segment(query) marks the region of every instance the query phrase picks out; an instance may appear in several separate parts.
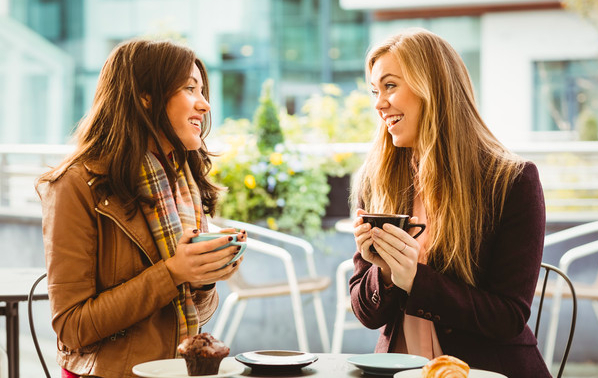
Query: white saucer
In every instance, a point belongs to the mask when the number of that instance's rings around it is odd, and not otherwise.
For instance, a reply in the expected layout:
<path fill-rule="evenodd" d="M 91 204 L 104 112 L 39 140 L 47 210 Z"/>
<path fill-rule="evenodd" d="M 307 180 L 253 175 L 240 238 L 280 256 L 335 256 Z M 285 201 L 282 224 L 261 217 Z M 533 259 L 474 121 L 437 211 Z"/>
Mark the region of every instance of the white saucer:
<path fill-rule="evenodd" d="M 178 358 L 174 359 L 169 359 L 157 360 L 139 364 L 134 366 L 132 370 L 133 373 L 141 377 L 156 378 L 166 378 L 193 377 L 188 375 L 185 360 L 182 358 Z M 242 374 L 246 368 L 232 357 L 227 357 L 222 360 L 219 369 L 218 374 L 214 375 L 208 375 L 196 376 L 194 377 L 209 378 L 223 378 L 241 374 Z"/>
<path fill-rule="evenodd" d="M 348 358 L 347 361 L 361 369 L 368 374 L 383 375 L 391 375 L 401 370 L 420 368 L 430 361 L 424 357 L 415 355 L 396 353 L 373 353 L 371 354 L 356 355 Z"/>

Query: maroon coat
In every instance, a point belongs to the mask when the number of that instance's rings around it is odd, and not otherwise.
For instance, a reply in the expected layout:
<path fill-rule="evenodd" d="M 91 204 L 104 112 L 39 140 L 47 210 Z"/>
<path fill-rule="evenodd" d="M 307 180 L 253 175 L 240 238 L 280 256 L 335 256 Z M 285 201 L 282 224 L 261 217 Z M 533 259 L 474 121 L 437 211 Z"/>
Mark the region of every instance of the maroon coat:
<path fill-rule="evenodd" d="M 365 261 L 358 251 L 354 256 L 355 271 L 350 280 L 352 307 L 358 319 L 368 328 L 375 329 L 382 327 L 376 352 L 388 352 L 402 326 L 405 313 L 433 321 L 443 353 L 455 356 L 467 362 L 471 367 L 498 372 L 506 375 L 510 378 L 536 378 L 551 377 L 537 347 L 537 341 L 527 323 L 541 264 L 545 229 L 545 209 L 543 193 L 537 169 L 532 163 L 527 163 L 522 173 L 516 179 L 507 196 L 501 218 L 494 231 L 484 236 L 479 253 L 479 267 L 474 272 L 478 287 L 473 287 L 453 277 L 439 273 L 431 266 L 419 264 L 410 295 L 396 286 L 386 291 L 378 268 Z"/>

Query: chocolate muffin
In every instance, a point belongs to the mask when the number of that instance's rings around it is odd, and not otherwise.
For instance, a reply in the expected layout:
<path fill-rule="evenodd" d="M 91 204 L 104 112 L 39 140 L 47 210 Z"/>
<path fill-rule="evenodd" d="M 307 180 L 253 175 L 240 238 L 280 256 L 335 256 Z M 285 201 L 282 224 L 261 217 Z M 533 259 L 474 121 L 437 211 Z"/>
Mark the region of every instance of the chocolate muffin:
<path fill-rule="evenodd" d="M 186 362 L 187 370 L 190 376 L 218 374 L 219 367 L 222 360 L 229 354 L 230 350 L 223 342 L 216 339 L 209 333 L 202 333 L 191 337 L 187 337 L 177 348 L 178 352 L 182 355 Z"/>

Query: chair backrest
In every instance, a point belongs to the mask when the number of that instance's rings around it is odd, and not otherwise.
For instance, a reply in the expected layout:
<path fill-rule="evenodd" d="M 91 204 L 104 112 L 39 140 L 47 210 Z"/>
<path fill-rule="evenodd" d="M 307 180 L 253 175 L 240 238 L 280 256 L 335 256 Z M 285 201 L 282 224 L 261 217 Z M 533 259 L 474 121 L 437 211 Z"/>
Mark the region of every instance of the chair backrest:
<path fill-rule="evenodd" d="M 598 220 L 593 222 L 585 223 L 546 235 L 544 245 L 545 247 L 582 236 L 597 232 L 598 232 Z"/>
<path fill-rule="evenodd" d="M 317 276 L 314 259 L 314 249 L 309 242 L 300 238 L 248 223 L 222 218 L 214 218 L 210 224 L 210 229 L 217 230 L 223 228 L 234 228 L 246 230 L 248 234 L 247 243 L 247 250 L 269 256 L 281 261 L 284 267 L 285 280 L 281 282 L 262 282 L 255 284 L 247 282 L 243 277 L 240 270 L 227 280 L 227 284 L 233 293 L 227 295 L 212 334 L 220 334 L 223 330 L 232 307 L 238 301 L 244 301 L 250 298 L 258 298 L 272 296 L 290 296 L 299 346 L 300 351 L 308 351 L 307 333 L 305 325 L 301 299 L 301 294 L 311 294 L 323 348 L 326 353 L 329 349 L 329 342 L 324 311 L 320 293 L 330 285 L 330 278 L 325 276 Z M 235 314 L 224 341 L 230 344 L 238 326 L 245 307 L 245 303 L 239 303 Z M 294 246 L 293 251 L 303 256 L 306 260 L 307 275 L 303 274 L 299 278 L 295 270 L 294 257 L 286 248 L 286 244 Z M 267 238 L 268 242 L 262 241 Z"/>
<path fill-rule="evenodd" d="M 33 319 L 32 305 L 34 293 L 37 286 L 47 275 L 47 273 L 43 273 L 34 283 L 31 288 L 28 297 L 28 313 L 29 323 L 31 334 L 36 351 L 44 371 L 47 378 L 51 378 L 50 374 L 44 359 L 40 348 L 35 330 Z"/>
<path fill-rule="evenodd" d="M 212 221 L 218 227 L 229 227 L 241 229 L 245 229 L 248 233 L 249 237 L 258 236 L 266 238 L 270 241 L 276 241 L 296 247 L 304 252 L 306 261 L 308 275 L 313 278 L 317 277 L 316 268 L 314 258 L 314 249 L 310 242 L 301 238 L 291 235 L 248 223 L 224 218 L 219 218 Z"/>
<path fill-rule="evenodd" d="M 577 299 L 574 287 L 567 274 L 558 268 L 549 264 L 543 263 L 540 266 L 546 271 L 542 283 L 542 290 L 540 295 L 540 299 L 534 334 L 537 339 L 539 329 L 546 289 L 548 282 L 549 273 L 554 272 L 560 276 L 568 285 L 571 293 L 573 307 L 572 312 L 571 324 L 566 346 L 560 365 L 557 378 L 561 378 L 567 361 L 575 331 L 577 315 Z"/>

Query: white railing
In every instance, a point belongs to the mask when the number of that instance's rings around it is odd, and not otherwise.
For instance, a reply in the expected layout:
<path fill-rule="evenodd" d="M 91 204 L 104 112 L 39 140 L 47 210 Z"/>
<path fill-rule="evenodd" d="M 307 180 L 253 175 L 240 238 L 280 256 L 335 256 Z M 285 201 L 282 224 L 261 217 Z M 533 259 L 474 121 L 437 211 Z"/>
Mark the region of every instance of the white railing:
<path fill-rule="evenodd" d="M 508 146 L 523 157 L 532 161 L 538 166 L 545 194 L 547 210 L 547 221 L 552 222 L 568 222 L 579 223 L 598 219 L 598 142 L 565 142 L 561 143 L 528 143 Z M 58 163 L 74 147 L 67 145 L 0 145 L 0 216 L 13 216 L 40 217 L 39 199 L 34 188 L 35 179 L 42 173 Z M 338 152 L 352 152 L 363 154 L 368 150 L 370 144 L 334 144 L 332 145 L 320 145 L 298 146 L 304 153 L 315 154 L 333 151 Z"/>
<path fill-rule="evenodd" d="M 534 162 L 538 167 L 544 191 L 547 211 L 547 222 L 570 222 L 577 223 L 598 220 L 598 142 L 565 142 L 531 143 L 508 146 L 523 157 Z"/>
<path fill-rule="evenodd" d="M 0 216 L 7 216 L 21 218 L 41 218 L 40 202 L 34 187 L 36 178 L 51 167 L 57 165 L 74 147 L 67 145 L 17 145 L 0 145 Z"/>

